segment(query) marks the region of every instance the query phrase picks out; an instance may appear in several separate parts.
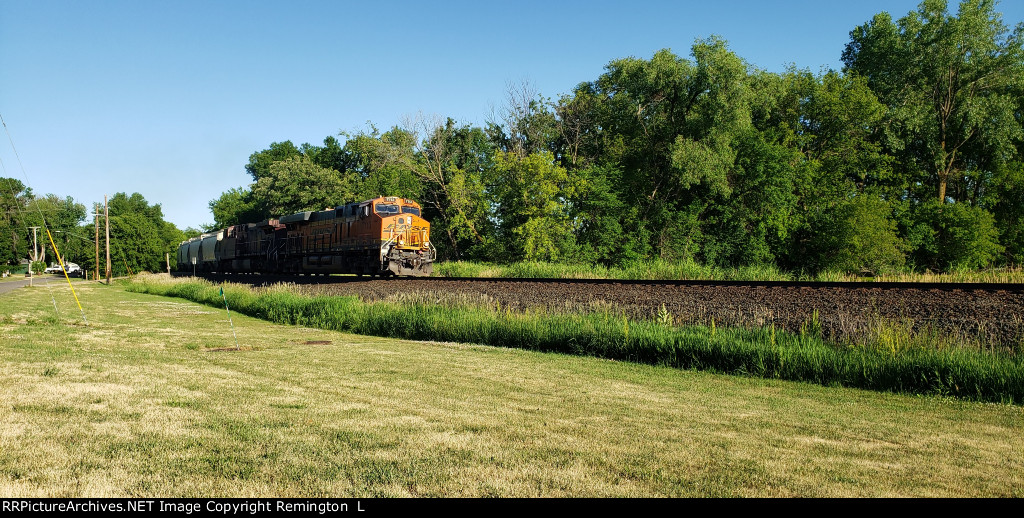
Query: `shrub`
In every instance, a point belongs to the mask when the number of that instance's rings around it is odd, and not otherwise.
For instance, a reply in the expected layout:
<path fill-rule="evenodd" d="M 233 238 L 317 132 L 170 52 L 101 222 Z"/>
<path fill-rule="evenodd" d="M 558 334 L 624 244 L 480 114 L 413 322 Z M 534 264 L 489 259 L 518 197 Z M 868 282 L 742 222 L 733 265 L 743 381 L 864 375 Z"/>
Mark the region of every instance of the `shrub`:
<path fill-rule="evenodd" d="M 993 215 L 984 209 L 961 203 L 940 204 L 932 201 L 919 209 L 916 228 L 923 237 L 918 240 L 920 244 L 915 252 L 915 258 L 919 264 L 946 271 L 964 269 L 974 269 L 988 267 L 1005 251 L 998 241 L 998 232 Z"/>
<path fill-rule="evenodd" d="M 891 217 L 892 210 L 888 203 L 875 195 L 863 194 L 841 204 L 819 224 L 820 229 L 816 238 L 816 249 L 820 257 L 818 263 L 824 268 L 856 273 L 864 271 L 874 274 L 889 273 L 902 267 L 905 262 L 904 244 L 897 234 L 896 224 Z"/>

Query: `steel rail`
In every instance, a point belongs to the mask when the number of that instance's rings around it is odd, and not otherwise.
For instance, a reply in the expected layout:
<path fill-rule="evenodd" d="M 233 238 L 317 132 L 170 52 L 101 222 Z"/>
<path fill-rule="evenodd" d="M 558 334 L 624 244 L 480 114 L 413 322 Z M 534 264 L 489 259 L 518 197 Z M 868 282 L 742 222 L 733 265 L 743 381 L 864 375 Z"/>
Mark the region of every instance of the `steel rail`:
<path fill-rule="evenodd" d="M 251 274 L 215 273 L 199 276 L 210 279 L 233 281 L 244 283 L 269 284 L 287 282 L 298 284 L 326 284 L 373 281 L 409 281 L 427 283 L 433 282 L 502 283 L 570 284 L 593 285 L 638 285 L 682 287 L 693 286 L 810 289 L 849 289 L 916 290 L 1015 292 L 1024 292 L 1024 283 L 964 283 L 871 281 L 833 282 L 775 281 L 721 280 L 669 280 L 613 279 L 545 278 L 463 277 L 374 277 L 349 275 Z M 174 276 L 193 276 L 188 272 L 175 272 Z"/>

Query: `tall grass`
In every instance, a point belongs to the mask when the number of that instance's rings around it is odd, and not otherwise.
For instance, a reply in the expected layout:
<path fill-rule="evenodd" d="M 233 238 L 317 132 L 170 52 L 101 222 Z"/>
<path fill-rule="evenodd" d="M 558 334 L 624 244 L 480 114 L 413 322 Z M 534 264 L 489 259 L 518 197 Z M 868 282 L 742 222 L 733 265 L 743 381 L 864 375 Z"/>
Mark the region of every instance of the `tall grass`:
<path fill-rule="evenodd" d="M 502 265 L 467 261 L 453 261 L 436 263 L 434 267 L 434 276 L 447 277 L 539 278 L 621 279 L 655 280 L 793 280 L 793 276 L 783 272 L 772 266 L 751 266 L 729 269 L 702 265 L 693 261 L 673 262 L 658 259 L 628 263 L 621 267 L 609 267 L 601 265 L 568 264 L 540 262 L 520 262 Z"/>
<path fill-rule="evenodd" d="M 293 324 L 379 336 L 423 340 L 463 342 L 588 356 L 683 368 L 885 391 L 953 396 L 973 400 L 1016 403 L 1024 402 L 1024 357 L 963 349 L 906 348 L 892 342 L 868 346 L 836 346 L 823 341 L 813 326 L 798 335 L 776 330 L 774 326 L 756 330 L 707 326 L 677 327 L 661 321 L 634 320 L 607 311 L 582 315 L 508 311 L 497 308 L 443 305 L 420 302 L 363 302 L 354 297 L 303 296 L 290 292 L 287 287 L 251 288 L 228 285 L 224 292 L 233 311 L 283 324 Z M 144 279 L 126 284 L 129 291 L 179 297 L 213 306 L 223 306 L 218 286 L 199 281 L 156 282 Z"/>
<path fill-rule="evenodd" d="M 568 264 L 539 262 L 520 262 L 508 264 L 496 264 L 467 261 L 450 261 L 434 263 L 434 275 L 442 277 L 536 278 L 624 279 L 647 280 L 706 280 L 860 282 L 885 281 L 914 282 L 973 282 L 996 283 L 1024 283 L 1024 268 L 999 268 L 979 271 L 962 269 L 944 273 L 919 273 L 908 271 L 870 277 L 859 276 L 839 271 L 825 271 L 810 273 L 794 273 L 783 271 L 772 265 L 758 265 L 727 268 L 703 265 L 692 260 L 673 262 L 660 259 L 630 262 L 620 267 L 610 267 L 599 265 Z"/>
<path fill-rule="evenodd" d="M 877 277 L 877 280 L 884 281 L 915 282 L 956 282 L 969 283 L 973 282 L 988 283 L 1024 283 L 1024 268 L 1018 267 L 1004 267 L 981 270 L 973 270 L 961 268 L 942 273 L 929 273 L 900 272 Z"/>

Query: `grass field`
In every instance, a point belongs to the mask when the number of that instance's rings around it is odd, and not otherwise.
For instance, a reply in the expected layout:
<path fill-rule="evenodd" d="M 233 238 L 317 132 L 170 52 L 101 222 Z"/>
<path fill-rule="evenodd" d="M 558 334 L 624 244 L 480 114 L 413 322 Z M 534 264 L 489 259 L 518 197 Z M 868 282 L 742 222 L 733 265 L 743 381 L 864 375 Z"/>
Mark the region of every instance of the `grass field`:
<path fill-rule="evenodd" d="M 82 282 L 77 286 L 91 324 L 84 327 L 69 293 L 58 293 L 59 318 L 45 288 L 19 289 L 0 298 L 0 497 L 53 496 L 1024 496 L 1024 407 L 909 396 L 706 373 L 512 349 L 375 338 L 267 323 L 232 313 L 242 351 L 236 351 L 225 311 L 174 299 L 125 292 L 120 288 Z"/>

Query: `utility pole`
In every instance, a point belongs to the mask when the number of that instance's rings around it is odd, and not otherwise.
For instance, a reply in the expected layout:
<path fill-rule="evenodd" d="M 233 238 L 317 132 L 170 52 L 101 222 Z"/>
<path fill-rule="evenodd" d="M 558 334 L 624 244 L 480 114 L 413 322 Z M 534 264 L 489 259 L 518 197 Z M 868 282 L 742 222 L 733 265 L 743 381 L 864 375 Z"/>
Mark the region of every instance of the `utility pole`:
<path fill-rule="evenodd" d="M 94 203 L 94 213 L 95 235 L 95 261 L 94 280 L 97 281 L 99 280 L 99 244 L 98 221 L 98 204 Z"/>
<path fill-rule="evenodd" d="M 32 253 L 30 256 L 30 261 L 28 267 L 28 276 L 30 281 L 29 286 L 33 286 L 33 273 L 32 271 L 33 263 L 37 261 L 39 256 L 37 241 L 37 230 L 41 227 L 36 226 L 30 227 L 33 231 L 33 246 Z"/>
<path fill-rule="evenodd" d="M 32 256 L 29 258 L 33 261 L 39 261 L 39 255 L 37 241 L 37 230 L 41 227 L 35 226 L 34 227 L 30 227 L 33 231 L 33 245 Z"/>
<path fill-rule="evenodd" d="M 111 281 L 111 265 L 109 239 L 110 241 L 109 228 L 109 216 L 107 200 L 107 196 L 105 194 L 104 201 L 104 210 L 106 233 L 106 277 L 107 285 L 110 285 Z"/>

